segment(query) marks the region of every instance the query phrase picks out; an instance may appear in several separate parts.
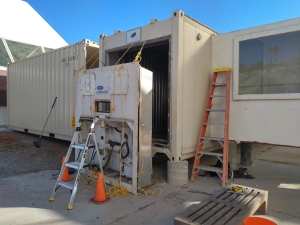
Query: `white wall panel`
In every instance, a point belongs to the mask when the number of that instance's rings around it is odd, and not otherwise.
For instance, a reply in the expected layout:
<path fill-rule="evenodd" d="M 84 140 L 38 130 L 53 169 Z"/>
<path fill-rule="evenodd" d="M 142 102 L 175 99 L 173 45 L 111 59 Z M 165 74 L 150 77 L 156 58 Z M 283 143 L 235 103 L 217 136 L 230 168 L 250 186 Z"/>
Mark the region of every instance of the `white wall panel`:
<path fill-rule="evenodd" d="M 300 122 L 299 116 L 300 112 L 300 99 L 284 99 L 248 100 L 233 100 L 231 96 L 230 109 L 230 122 L 229 139 L 240 141 L 250 141 L 282 145 L 300 146 L 299 132 Z M 300 24 L 300 18 L 247 29 L 228 33 L 212 37 L 212 68 L 229 67 L 233 68 L 236 63 L 234 60 L 235 56 L 234 47 L 234 39 L 242 35 L 248 35 L 250 40 L 257 32 L 267 32 L 275 29 L 286 28 Z M 231 93 L 232 95 L 232 87 L 238 85 L 232 78 Z M 233 77 L 238 76 L 237 72 L 233 71 Z"/>

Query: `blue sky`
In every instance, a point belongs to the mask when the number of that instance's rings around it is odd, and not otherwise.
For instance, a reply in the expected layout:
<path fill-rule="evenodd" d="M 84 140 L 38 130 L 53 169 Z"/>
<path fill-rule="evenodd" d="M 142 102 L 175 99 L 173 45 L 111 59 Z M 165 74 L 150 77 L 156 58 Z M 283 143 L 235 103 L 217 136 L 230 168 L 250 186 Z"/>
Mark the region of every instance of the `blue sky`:
<path fill-rule="evenodd" d="M 116 30 L 126 31 L 149 23 L 151 18 L 156 18 L 160 20 L 166 19 L 171 17 L 173 11 L 179 9 L 183 10 L 187 15 L 208 26 L 220 33 L 228 32 L 241 29 L 280 21 L 300 17 L 300 0 L 180 0 L 138 0 L 118 0 L 120 1 L 112 0 L 25 0 L 70 44 L 77 42 L 83 39 L 89 39 L 98 43 L 99 35 L 103 33 L 110 35 Z"/>

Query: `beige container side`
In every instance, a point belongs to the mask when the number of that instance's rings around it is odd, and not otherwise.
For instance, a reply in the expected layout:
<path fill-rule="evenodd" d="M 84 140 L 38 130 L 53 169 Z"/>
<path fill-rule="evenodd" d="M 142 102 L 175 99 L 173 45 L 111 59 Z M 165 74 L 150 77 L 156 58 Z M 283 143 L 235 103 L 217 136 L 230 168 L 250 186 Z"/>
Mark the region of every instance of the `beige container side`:
<path fill-rule="evenodd" d="M 211 56 L 211 35 L 213 34 L 195 26 L 189 18 L 185 18 L 186 22 L 184 24 L 184 40 L 183 38 L 184 46 L 184 62 L 183 96 L 182 112 L 181 114 L 183 123 L 182 140 L 182 155 L 195 152 L 198 141 L 199 133 L 201 128 L 201 124 L 204 112 L 209 85 L 211 62 L 210 60 Z M 211 144 L 207 143 L 203 148 L 211 147 Z M 197 40 L 198 33 L 202 36 L 201 40 Z M 187 158 L 192 156 L 186 156 Z"/>
<path fill-rule="evenodd" d="M 150 24 L 140 27 L 141 29 L 141 40 L 135 42 L 134 44 L 132 43 L 127 44 L 126 41 L 126 37 L 127 31 L 119 33 L 115 35 L 105 37 L 103 42 L 103 39 L 100 39 L 100 47 L 105 46 L 99 51 L 101 52 L 100 57 L 100 61 L 107 65 L 107 60 L 105 56 L 105 51 L 113 51 L 117 49 L 125 49 L 125 50 L 131 46 L 132 44 L 132 48 L 139 46 L 140 46 L 147 40 L 146 44 L 147 44 L 158 41 L 157 38 L 159 38 L 168 37 L 171 33 L 172 35 L 172 19 L 165 19 L 167 20 L 159 21 L 154 24 Z M 104 66 L 101 62 L 99 65 L 100 68 Z"/>
<path fill-rule="evenodd" d="M 174 13 L 172 18 L 156 22 L 148 38 L 147 44 L 160 40 L 165 37 L 170 37 L 170 103 L 170 129 L 169 133 L 170 137 L 170 149 L 163 149 L 160 151 L 167 154 L 171 160 L 179 161 L 185 158 L 193 157 L 196 147 L 207 95 L 207 91 L 209 87 L 209 79 L 211 72 L 211 41 L 210 36 L 217 33 L 187 16 L 181 11 L 176 11 L 176 17 Z M 106 52 L 114 51 L 127 48 L 130 44 L 126 45 L 126 31 L 113 36 L 105 37 L 100 46 L 114 38 L 109 47 L 106 44 L 100 55 L 100 60 L 104 62 Z M 153 25 L 147 25 L 142 27 L 142 39 L 133 46 L 141 45 L 147 36 L 149 29 Z M 197 41 L 197 35 L 199 33 L 203 36 L 201 40 Z M 159 152 L 157 147 L 155 151 Z M 100 67 L 103 65 L 100 62 Z"/>
<path fill-rule="evenodd" d="M 182 97 L 183 89 L 183 70 L 184 66 L 183 49 L 183 16 L 177 16 L 172 18 L 173 24 L 172 23 L 173 28 L 171 40 L 172 40 L 171 49 L 171 57 L 170 61 L 171 65 L 170 78 L 170 93 L 171 91 L 170 100 L 170 129 L 169 133 L 170 137 L 170 153 L 172 161 L 180 161 L 182 154 L 182 118 L 180 115 L 182 108 L 183 95 Z"/>
<path fill-rule="evenodd" d="M 74 81 L 75 83 L 74 71 L 85 65 L 86 59 L 86 44 L 84 41 L 45 54 L 10 64 L 8 68 L 9 77 L 8 101 L 8 109 L 9 113 L 8 126 L 12 129 L 24 131 L 25 128 L 30 133 L 40 134 L 42 130 L 52 106 L 55 96 L 57 100 L 50 116 L 43 135 L 47 136 L 51 133 L 57 138 L 69 140 L 73 134 L 74 130 L 72 127 L 72 116 L 75 115 L 74 108 Z"/>
<path fill-rule="evenodd" d="M 233 100 L 231 96 L 230 109 L 230 120 L 229 139 L 233 140 L 266 143 L 281 145 L 300 146 L 299 132 L 300 122 L 299 118 L 300 106 L 300 99 L 285 99 L 287 100 L 277 99 L 275 95 L 273 100 Z M 251 39 L 251 35 L 259 32 L 263 32 L 276 29 L 283 28 L 287 29 L 292 26 L 299 25 L 300 19 L 294 19 L 286 21 L 247 29 L 220 35 L 212 37 L 212 68 L 227 67 L 231 67 L 234 69 L 234 38 L 243 35 L 248 35 Z M 234 78 L 239 75 L 233 70 L 233 77 L 231 85 L 231 94 L 234 85 L 238 85 L 239 84 L 234 82 Z"/>

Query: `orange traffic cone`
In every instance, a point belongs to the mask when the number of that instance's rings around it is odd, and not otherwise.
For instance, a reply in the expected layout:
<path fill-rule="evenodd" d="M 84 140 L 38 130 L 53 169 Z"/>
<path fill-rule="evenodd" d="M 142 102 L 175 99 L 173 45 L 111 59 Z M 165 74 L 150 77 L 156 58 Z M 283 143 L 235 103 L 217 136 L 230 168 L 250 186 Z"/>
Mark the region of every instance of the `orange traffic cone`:
<path fill-rule="evenodd" d="M 74 180 L 72 179 L 74 178 L 70 177 L 68 169 L 68 167 L 66 166 L 63 172 L 63 174 L 61 180 L 61 181 L 65 181 L 63 182 Z M 66 156 L 63 156 L 62 161 L 62 168 L 65 161 Z"/>
<path fill-rule="evenodd" d="M 103 175 L 100 171 L 98 174 L 98 177 L 96 185 L 95 194 L 94 198 L 90 199 L 90 202 L 97 204 L 102 204 L 110 200 L 111 199 L 106 197 L 104 184 Z"/>

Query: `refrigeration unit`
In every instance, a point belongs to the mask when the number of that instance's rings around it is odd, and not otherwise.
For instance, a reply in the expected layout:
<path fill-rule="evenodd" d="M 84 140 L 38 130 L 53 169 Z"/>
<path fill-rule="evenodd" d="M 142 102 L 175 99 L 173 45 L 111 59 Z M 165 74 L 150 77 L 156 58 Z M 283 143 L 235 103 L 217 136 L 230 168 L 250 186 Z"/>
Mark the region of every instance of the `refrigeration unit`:
<path fill-rule="evenodd" d="M 146 186 L 151 183 L 152 165 L 151 139 L 152 135 L 152 72 L 143 68 L 137 63 L 128 63 L 120 65 L 111 66 L 94 69 L 79 73 L 77 79 L 76 114 L 76 118 L 85 117 L 97 117 L 98 121 L 95 127 L 95 131 L 98 148 L 100 152 L 106 182 L 113 185 L 125 187 L 129 191 L 133 193 L 137 193 L 137 188 Z M 94 154 L 90 150 L 89 155 L 90 163 L 93 164 L 93 158 Z M 82 136 L 87 131 L 83 125 Z"/>

